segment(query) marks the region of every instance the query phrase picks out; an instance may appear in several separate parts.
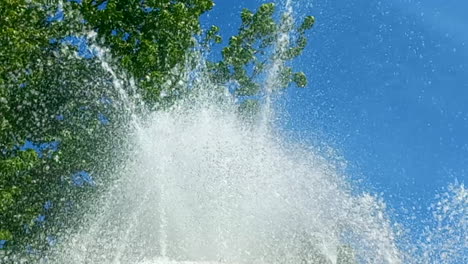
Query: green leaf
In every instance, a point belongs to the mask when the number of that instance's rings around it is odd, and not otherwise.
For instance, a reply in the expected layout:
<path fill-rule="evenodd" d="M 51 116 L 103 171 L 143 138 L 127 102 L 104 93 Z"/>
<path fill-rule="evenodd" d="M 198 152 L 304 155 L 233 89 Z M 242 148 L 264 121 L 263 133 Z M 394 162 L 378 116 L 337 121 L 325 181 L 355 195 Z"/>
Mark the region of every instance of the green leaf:
<path fill-rule="evenodd" d="M 299 73 L 294 73 L 293 77 L 293 81 L 295 82 L 297 86 L 302 88 L 307 86 L 307 79 L 306 75 L 302 72 L 297 72 Z"/>
<path fill-rule="evenodd" d="M 304 31 L 308 30 L 312 28 L 315 22 L 315 17 L 313 16 L 307 16 L 304 20 L 300 27 L 299 26 L 299 31 Z"/>

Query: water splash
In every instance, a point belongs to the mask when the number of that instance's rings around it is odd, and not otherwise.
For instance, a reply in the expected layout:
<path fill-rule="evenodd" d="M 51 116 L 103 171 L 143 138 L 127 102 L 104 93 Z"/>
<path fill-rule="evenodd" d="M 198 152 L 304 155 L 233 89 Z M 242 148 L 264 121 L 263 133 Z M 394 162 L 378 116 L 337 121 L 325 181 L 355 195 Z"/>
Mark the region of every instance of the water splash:
<path fill-rule="evenodd" d="M 340 164 L 333 163 L 309 147 L 288 142 L 270 124 L 274 114 L 270 97 L 278 80 L 279 69 L 284 62 L 279 59 L 273 61 L 265 85 L 266 99 L 262 112 L 263 122 L 246 124 L 238 115 L 235 102 L 227 91 L 213 85 L 205 75 L 202 57 L 196 69 L 174 69 L 186 71 L 184 83 L 193 92 L 169 109 L 139 116 L 131 94 L 136 94 L 133 82 L 113 69 L 105 50 L 94 45 L 103 69 L 110 74 L 124 112 L 130 113 L 128 141 L 132 147 L 122 149 L 132 153 L 111 187 L 95 204 L 92 212 L 83 216 L 82 225 L 75 233 L 61 235 L 59 244 L 44 258 L 44 263 L 286 263 L 373 263 L 377 264 L 422 263 L 466 263 L 467 195 L 463 185 L 454 185 L 434 206 L 435 225 L 428 228 L 414 246 L 401 239 L 386 214 L 385 202 L 368 193 L 356 194 L 341 172 Z M 293 11 L 289 1 L 286 8 L 286 23 L 278 40 L 276 51 L 284 50 L 290 41 L 287 29 L 292 25 Z"/>
<path fill-rule="evenodd" d="M 279 31 L 274 48 L 274 56 L 271 62 L 264 87 L 265 99 L 262 107 L 261 124 L 266 130 L 274 118 L 274 113 L 272 105 L 272 95 L 274 91 L 278 91 L 281 86 L 280 76 L 282 68 L 286 65 L 282 55 L 286 53 L 290 46 L 291 38 L 291 32 L 294 26 L 294 12 L 291 0 L 287 0 L 285 4 Z"/>
<path fill-rule="evenodd" d="M 431 205 L 429 209 L 433 217 L 426 222 L 424 230 L 409 247 L 408 251 L 407 262 L 420 264 L 425 263 L 442 263 L 440 264 L 464 263 L 468 263 L 468 194 L 464 184 L 457 182 L 448 186 L 447 191 L 438 195 L 436 201 Z"/>
<path fill-rule="evenodd" d="M 355 196 L 336 166 L 309 148 L 288 143 L 273 129 L 265 130 L 262 124 L 247 124 L 237 114 L 237 105 L 227 91 L 218 93 L 219 89 L 210 83 L 199 66 L 196 78 L 189 79 L 192 94 L 165 111 L 159 111 L 138 120 L 128 140 L 133 147 L 131 156 L 114 185 L 95 205 L 94 212 L 83 217 L 83 224 L 80 231 L 62 238 L 62 243 L 47 257 L 55 263 L 161 263 L 173 261 L 212 261 L 230 263 L 337 263 L 350 263 L 354 257 L 365 263 L 401 263 L 395 239 L 385 213 L 385 204 L 369 194 Z M 117 80 L 118 76 L 107 64 L 103 65 Z M 114 84 L 120 90 L 122 81 L 114 80 Z M 269 78 L 279 78 L 274 73 Z"/>
<path fill-rule="evenodd" d="M 133 164 L 129 168 L 116 190 L 106 197 L 108 205 L 103 210 L 99 227 L 78 235 L 72 245 L 67 245 L 67 256 L 78 256 L 80 264 L 84 260 L 95 263 L 134 263 L 137 256 L 150 259 L 161 255 L 176 260 L 219 261 L 245 263 L 252 261 L 297 263 L 310 243 L 323 254 L 333 259 L 338 247 L 344 243 L 341 237 L 343 232 L 366 243 L 373 257 L 381 263 L 397 263 L 385 255 L 396 250 L 391 238 L 391 234 L 376 201 L 371 196 L 353 197 L 334 168 L 319 156 L 297 146 L 286 146 L 272 134 L 256 129 L 246 129 L 234 113 L 219 107 L 186 109 L 182 104 L 168 112 L 155 113 L 151 119 L 150 125 L 140 131 L 135 141 L 139 150 Z M 84 258 L 75 248 L 80 245 L 87 254 Z"/>

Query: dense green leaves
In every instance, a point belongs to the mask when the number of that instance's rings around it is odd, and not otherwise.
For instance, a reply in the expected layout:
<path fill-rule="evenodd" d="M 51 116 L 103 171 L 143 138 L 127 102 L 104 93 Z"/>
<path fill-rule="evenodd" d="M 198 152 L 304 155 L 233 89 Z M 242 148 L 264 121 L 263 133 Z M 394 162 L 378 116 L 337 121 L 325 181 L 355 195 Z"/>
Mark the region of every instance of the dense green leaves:
<path fill-rule="evenodd" d="M 202 33 L 199 17 L 214 6 L 213 0 L 84 0 L 80 2 L 52 0 L 0 0 L 0 240 L 8 240 L 7 248 L 22 253 L 28 245 L 36 249 L 46 249 L 48 245 L 44 236 L 78 224 L 75 217 L 100 190 L 90 184 L 78 186 L 73 178 L 77 173 L 86 172 L 92 176 L 97 186 L 104 186 L 119 169 L 119 165 L 132 153 L 121 147 L 126 145 L 124 136 L 128 131 L 128 104 L 115 86 L 115 81 L 132 96 L 136 88 L 149 108 L 160 107 L 177 99 L 187 88 L 177 84 L 181 77 L 176 69 L 184 68 L 189 61 L 189 51 L 199 47 L 196 40 L 201 38 L 203 47 L 222 42 L 218 27 L 214 26 Z M 237 83 L 236 96 L 258 95 L 262 89 L 262 83 L 272 61 L 279 62 L 277 89 L 285 88 L 293 81 L 301 88 L 307 85 L 304 73 L 296 73 L 285 64 L 300 54 L 307 43 L 305 33 L 314 23 L 314 17 L 306 17 L 300 26 L 285 25 L 286 17 L 278 23 L 275 19 L 275 4 L 264 4 L 255 12 L 243 10 L 241 14 L 242 24 L 237 35 L 231 37 L 222 52 L 222 61 L 208 62 L 211 80 L 218 85 Z M 92 41 L 108 49 L 115 65 L 137 83 L 133 86 L 125 80 L 117 80 L 109 70 L 102 67 L 102 62 L 92 54 L 78 55 L 78 48 L 69 42 L 78 41 L 83 47 L 92 43 L 87 39 L 91 31 L 96 35 Z M 239 110 L 253 113 L 258 106 L 258 99 L 247 99 Z M 278 47 L 281 33 L 292 30 L 295 42 Z M 35 150 L 23 150 L 26 142 L 35 145 Z M 51 144 L 58 147 L 43 147 Z"/>
<path fill-rule="evenodd" d="M 119 65 L 137 81 L 148 104 L 156 102 L 160 99 L 160 85 L 169 74 L 169 70 L 179 64 L 183 64 L 186 50 L 194 45 L 193 35 L 201 32 L 198 17 L 213 6 L 213 2 L 208 0 L 172 1 L 81 1 L 83 3 L 39 0 L 1 0 L 0 5 L 0 143 L 0 185 L 2 216 L 0 220 L 1 240 L 9 240 L 7 246 L 26 244 L 23 238 L 31 237 L 32 233 L 24 225 L 31 226 L 35 218 L 42 214 L 54 215 L 59 218 L 50 221 L 60 221 L 61 203 L 65 203 L 71 199 L 79 200 L 83 190 L 75 187 L 71 175 L 84 170 L 93 175 L 112 174 L 112 170 L 118 170 L 110 163 L 117 163 L 126 156 L 114 151 L 117 146 L 125 145 L 121 141 L 125 132 L 125 106 L 117 104 L 119 95 L 112 83 L 112 76 L 104 69 L 96 58 L 81 58 L 75 54 L 76 48 L 67 44 L 62 39 L 84 36 L 91 31 L 97 31 L 96 40 L 104 46 L 108 47 Z M 59 142 L 59 149 L 35 159 L 33 165 L 21 168 L 21 164 L 31 164 L 18 149 L 27 141 L 38 143 Z M 47 201 L 54 201 L 55 207 L 46 211 L 43 206 Z"/>
<path fill-rule="evenodd" d="M 36 219 L 47 216 L 48 223 L 61 221 L 59 216 L 63 210 L 65 204 L 72 199 L 79 199 L 78 193 L 83 191 L 77 189 L 71 180 L 73 173 L 84 171 L 98 173 L 104 169 L 97 166 L 99 158 L 107 157 L 112 160 L 111 148 L 105 145 L 112 143 L 111 137 L 122 130 L 112 130 L 117 122 L 107 126 L 101 125 L 98 119 L 98 113 L 111 118 L 118 113 L 107 104 L 100 103 L 100 98 L 114 96 L 104 88 L 109 87 L 108 78 L 99 63 L 77 57 L 74 53 L 74 48 L 59 41 L 70 33 L 69 28 L 63 25 L 75 19 L 59 21 L 50 19 L 56 14 L 58 5 L 52 1 L 1 1 L 0 4 L 0 86 L 0 240 L 7 240 L 6 247 L 15 252 L 24 252 L 27 244 L 37 249 L 46 244 L 45 240 L 36 240 L 36 234 L 47 233 L 44 229 L 46 225 Z M 60 143 L 58 150 L 44 150 L 39 146 Z M 21 151 L 27 140 L 36 146 L 36 150 Z M 52 202 L 55 207 L 47 209 L 43 206 L 48 202 Z M 107 165 L 101 160 L 102 167 Z M 71 27 L 80 28 L 80 24 Z"/>
<path fill-rule="evenodd" d="M 315 22 L 315 18 L 312 16 L 307 16 L 304 20 L 300 27 L 298 28 L 299 32 L 303 32 L 307 30 L 311 29 Z"/>
<path fill-rule="evenodd" d="M 26 79 L 31 78 L 30 68 L 43 58 L 45 46 L 49 46 L 49 37 L 53 36 L 52 25 L 48 29 L 46 19 L 48 12 L 47 8 L 41 6 L 41 1 L 3 0 L 0 3 L 0 64 L 0 240 L 12 240 L 23 230 L 23 225 L 30 222 L 38 215 L 40 206 L 37 202 L 30 198 L 37 189 L 37 180 L 31 172 L 39 164 L 37 154 L 33 151 L 19 151 L 18 149 L 28 135 L 24 128 L 27 116 L 19 117 L 22 108 L 14 101 L 20 98 L 17 93 L 25 83 Z M 30 105 L 36 102 L 28 101 Z"/>
<path fill-rule="evenodd" d="M 301 54 L 307 43 L 305 35 L 307 30 L 313 26 L 315 19 L 311 16 L 306 17 L 300 26 L 295 27 L 291 23 L 291 14 L 285 14 L 280 22 L 276 22 L 274 18 L 275 10 L 275 6 L 273 3 L 263 4 L 255 13 L 245 8 L 241 14 L 242 24 L 237 35 L 230 38 L 228 46 L 222 50 L 222 60 L 216 63 L 211 63 L 209 66 L 212 72 L 213 80 L 217 83 L 223 84 L 231 82 L 237 83 L 236 95 L 241 96 L 254 96 L 261 92 L 261 87 L 267 73 L 273 71 L 274 76 L 269 78 L 276 79 L 273 87 L 269 87 L 275 90 L 281 89 L 287 87 L 290 83 L 294 82 L 300 87 L 305 87 L 307 84 L 306 76 L 302 73 L 294 73 L 292 69 L 285 64 Z M 290 43 L 291 39 L 296 39 L 295 43 Z M 278 69 L 272 68 L 272 65 L 278 67 Z"/>
<path fill-rule="evenodd" d="M 32 185 L 35 183 L 30 171 L 37 165 L 38 161 L 37 153 L 32 150 L 27 151 L 20 151 L 10 158 L 0 160 L 0 234 L 0 240 L 8 240 L 12 239 L 16 232 L 22 228 L 22 224 L 29 221 L 35 217 L 34 213 L 35 209 L 31 204 L 25 203 L 24 200 L 25 191 L 22 187 L 26 184 Z M 11 222 L 11 219 L 15 219 L 15 222 Z"/>
<path fill-rule="evenodd" d="M 78 6 L 89 28 L 97 32 L 99 39 L 103 41 L 103 45 L 109 48 L 114 58 L 120 61 L 122 67 L 132 74 L 143 89 L 142 93 L 148 103 L 155 103 L 160 101 L 160 95 L 164 79 L 169 75 L 172 68 L 184 61 L 187 50 L 195 45 L 194 35 L 202 33 L 199 21 L 199 16 L 213 7 L 214 3 L 210 0 L 191 0 L 173 1 L 169 0 L 151 1 L 127 0 L 92 1 L 87 0 Z M 219 42 L 219 39 L 214 37 L 214 30 L 207 35 Z M 105 8 L 101 7 L 105 4 Z"/>

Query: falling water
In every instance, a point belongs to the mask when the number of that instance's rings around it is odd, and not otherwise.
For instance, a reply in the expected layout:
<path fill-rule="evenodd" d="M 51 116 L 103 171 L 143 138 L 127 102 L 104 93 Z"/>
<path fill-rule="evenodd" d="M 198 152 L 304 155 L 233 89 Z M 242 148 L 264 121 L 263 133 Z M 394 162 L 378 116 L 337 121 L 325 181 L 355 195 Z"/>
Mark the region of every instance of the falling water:
<path fill-rule="evenodd" d="M 354 244 L 352 240 L 359 241 L 359 247 L 353 247 L 358 254 L 360 249 L 371 257 L 361 256 L 374 263 L 400 263 L 389 224 L 385 219 L 382 204 L 370 195 L 352 196 L 349 188 L 334 166 L 309 149 L 299 145 L 290 145 L 282 141 L 278 135 L 253 126 L 248 128 L 237 115 L 234 104 L 205 104 L 211 99 L 208 95 L 200 94 L 197 99 L 200 103 L 182 101 L 167 111 L 154 113 L 136 133 L 133 142 L 136 146 L 135 157 L 127 166 L 114 190 L 106 196 L 103 208 L 98 215 L 90 216 L 90 228 L 68 239 L 61 252 L 71 263 L 158 263 L 162 258 L 180 261 L 214 261 L 230 263 L 273 262 L 297 263 L 308 257 L 335 260 L 341 247 Z"/>
<path fill-rule="evenodd" d="M 420 263 L 460 263 L 438 256 L 430 256 L 441 252 L 452 253 L 459 248 L 466 231 L 466 190 L 461 186 L 452 190 L 455 196 L 445 195 L 435 210 L 436 218 L 441 222 L 435 229 L 449 231 L 451 225 L 443 226 L 448 221 L 441 218 L 458 216 L 458 236 L 445 236 L 439 231 L 429 230 L 425 238 L 438 240 L 434 242 L 420 241 L 421 252 L 412 252 L 408 248 L 403 250 L 392 224 L 388 219 L 384 202 L 369 194 L 354 195 L 345 177 L 340 173 L 342 165 L 331 162 L 309 147 L 288 142 L 274 129 L 265 130 L 262 124 L 248 124 L 237 114 L 235 101 L 228 93 L 220 94 L 211 92 L 217 89 L 199 72 L 192 84 L 193 94 L 167 110 L 155 112 L 139 120 L 130 139 L 133 146 L 133 157 L 126 165 L 114 187 L 96 204 L 97 212 L 84 217 L 83 226 L 79 232 L 62 238 L 63 242 L 49 258 L 58 263 L 170 263 L 189 262 L 246 263 L 354 263 Z M 453 260 L 461 260 L 464 255 L 452 256 Z M 443 258 L 446 262 L 434 262 Z"/>
<path fill-rule="evenodd" d="M 247 123 L 238 115 L 236 101 L 226 90 L 211 84 L 204 74 L 202 57 L 198 69 L 185 69 L 188 75 L 197 77 L 185 80 L 191 88 L 191 94 L 180 100 L 168 109 L 140 116 L 123 85 L 125 78 L 113 70 L 104 50 L 99 50 L 102 67 L 111 74 L 114 88 L 119 91 L 122 102 L 130 113 L 131 132 L 127 140 L 130 146 L 122 149 L 131 152 L 131 157 L 122 168 L 113 185 L 95 204 L 93 212 L 82 216 L 81 228 L 72 234 L 65 234 L 58 238 L 60 242 L 45 259 L 44 263 L 204 263 L 309 263 L 320 264 L 373 263 L 377 264 L 424 263 L 466 263 L 467 194 L 463 184 L 455 186 L 435 204 L 434 212 L 436 225 L 425 232 L 414 247 L 404 239 L 389 219 L 384 202 L 379 198 L 367 193 L 357 194 L 342 173 L 344 164 L 331 161 L 308 145 L 288 142 L 271 123 L 273 113 L 270 96 L 278 77 L 277 72 L 283 61 L 273 60 L 265 85 L 266 98 L 259 122 Z M 290 39 L 286 32 L 278 40 L 277 50 L 284 49 Z M 286 12 L 292 20 L 292 8 L 288 0 Z"/>
<path fill-rule="evenodd" d="M 289 48 L 291 40 L 290 35 L 294 25 L 294 17 L 293 8 L 291 0 L 287 0 L 285 4 L 285 10 L 282 17 L 282 22 L 280 25 L 279 32 L 275 47 L 274 53 L 277 54 L 273 59 L 271 63 L 265 83 L 264 88 L 265 98 L 262 111 L 261 121 L 261 125 L 267 128 L 273 118 L 272 99 L 272 93 L 277 90 L 281 86 L 280 82 L 280 78 L 281 70 L 285 63 L 281 56 L 278 55 L 285 54 Z"/>

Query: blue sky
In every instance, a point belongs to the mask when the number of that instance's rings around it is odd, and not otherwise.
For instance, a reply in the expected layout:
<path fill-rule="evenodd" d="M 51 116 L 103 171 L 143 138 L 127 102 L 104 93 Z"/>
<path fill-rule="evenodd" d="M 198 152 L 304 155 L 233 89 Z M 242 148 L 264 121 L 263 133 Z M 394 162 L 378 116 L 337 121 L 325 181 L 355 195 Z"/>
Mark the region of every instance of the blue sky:
<path fill-rule="evenodd" d="M 366 189 L 382 195 L 398 217 L 402 218 L 407 210 L 421 220 L 427 216 L 427 208 L 437 193 L 442 192 L 451 182 L 466 182 L 468 170 L 468 34 L 467 0 L 428 0 L 420 1 L 404 0 L 382 1 L 360 0 L 333 1 L 327 0 L 296 0 L 296 11 L 299 16 L 309 14 L 316 16 L 316 24 L 309 36 L 310 43 L 306 51 L 294 64 L 296 69 L 306 71 L 310 84 L 306 89 L 290 88 L 279 102 L 286 110 L 281 124 L 296 136 L 311 142 L 324 142 L 334 147 L 349 162 L 348 175 Z M 254 9 L 264 1 L 238 0 L 217 0 L 215 9 L 203 20 L 207 24 L 215 24 L 220 26 L 225 37 L 233 34 L 239 23 L 239 12 L 244 7 Z"/>

